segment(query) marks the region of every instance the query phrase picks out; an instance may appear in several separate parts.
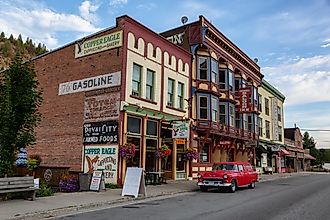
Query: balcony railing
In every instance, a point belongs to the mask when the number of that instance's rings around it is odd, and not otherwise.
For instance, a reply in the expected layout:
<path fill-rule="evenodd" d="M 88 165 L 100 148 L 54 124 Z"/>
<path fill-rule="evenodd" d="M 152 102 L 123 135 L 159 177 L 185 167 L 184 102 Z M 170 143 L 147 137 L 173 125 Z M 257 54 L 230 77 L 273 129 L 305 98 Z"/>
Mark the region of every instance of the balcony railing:
<path fill-rule="evenodd" d="M 254 140 L 258 139 L 258 137 L 257 133 L 247 130 L 230 126 L 217 122 L 206 120 L 197 120 L 197 129 L 206 129 L 211 131 L 212 132 L 217 133 L 221 135 L 224 135 L 233 136 L 237 138 L 247 139 Z"/>

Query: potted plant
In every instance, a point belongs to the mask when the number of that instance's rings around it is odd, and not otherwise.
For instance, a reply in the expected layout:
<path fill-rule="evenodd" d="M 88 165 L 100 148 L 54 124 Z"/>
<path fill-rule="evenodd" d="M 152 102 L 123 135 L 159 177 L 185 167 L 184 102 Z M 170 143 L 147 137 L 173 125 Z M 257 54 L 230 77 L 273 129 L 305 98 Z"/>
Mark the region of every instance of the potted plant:
<path fill-rule="evenodd" d="M 35 172 L 36 170 L 39 166 L 41 162 L 42 161 L 40 156 L 38 155 L 31 155 L 27 163 L 27 169 L 32 172 L 33 172 L 33 176 L 35 176 Z"/>
<path fill-rule="evenodd" d="M 164 144 L 160 147 L 162 148 L 157 149 L 156 153 L 156 157 L 162 160 L 162 165 L 164 169 L 166 168 L 167 160 L 168 156 L 171 155 L 172 150 L 165 144 Z"/>
<path fill-rule="evenodd" d="M 184 159 L 190 161 L 195 160 L 193 159 L 198 159 L 199 155 L 199 154 L 195 149 L 191 148 L 187 148 L 184 153 Z"/>
<path fill-rule="evenodd" d="M 136 146 L 134 144 L 130 143 L 126 143 L 126 144 L 121 146 L 119 150 L 119 155 L 124 158 L 129 159 L 134 157 L 136 152 Z"/>

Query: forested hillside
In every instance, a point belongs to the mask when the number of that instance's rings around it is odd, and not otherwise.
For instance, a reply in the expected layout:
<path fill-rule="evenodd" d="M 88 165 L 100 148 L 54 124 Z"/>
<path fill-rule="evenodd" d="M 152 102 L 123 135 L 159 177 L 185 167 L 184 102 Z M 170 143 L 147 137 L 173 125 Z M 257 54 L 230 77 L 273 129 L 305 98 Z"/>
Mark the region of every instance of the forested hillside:
<path fill-rule="evenodd" d="M 47 50 L 45 45 L 40 43 L 37 46 L 32 40 L 32 39 L 27 38 L 24 42 L 20 34 L 16 40 L 11 34 L 8 39 L 2 31 L 0 35 L 0 70 L 1 70 L 8 67 L 13 59 L 15 57 L 16 53 L 20 53 L 23 60 L 28 60 L 33 57 L 34 57 L 46 52 Z"/>

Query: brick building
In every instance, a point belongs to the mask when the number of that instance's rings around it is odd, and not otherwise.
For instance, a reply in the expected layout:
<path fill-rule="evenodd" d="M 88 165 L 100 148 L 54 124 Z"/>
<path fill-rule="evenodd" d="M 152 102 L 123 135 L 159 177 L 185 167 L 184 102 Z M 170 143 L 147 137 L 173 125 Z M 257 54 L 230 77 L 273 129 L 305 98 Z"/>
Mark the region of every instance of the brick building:
<path fill-rule="evenodd" d="M 104 170 L 106 182 L 121 183 L 125 173 L 125 166 L 137 166 L 149 170 L 160 170 L 161 163 L 159 159 L 155 157 L 155 151 L 165 142 L 172 150 L 172 155 L 165 169 L 169 177 L 174 179 L 187 177 L 188 164 L 181 159 L 183 151 L 189 144 L 188 139 L 184 139 L 178 146 L 171 136 L 171 126 L 177 122 L 184 122 L 189 116 L 185 99 L 189 98 L 190 67 L 191 59 L 190 53 L 177 46 L 131 18 L 127 16 L 117 17 L 115 26 L 85 37 L 33 59 L 38 79 L 43 92 L 44 101 L 40 109 L 43 116 L 41 123 L 38 127 L 36 133 L 37 141 L 36 146 L 28 149 L 29 154 L 39 154 L 42 159 L 42 165 L 54 167 L 67 167 L 72 171 L 81 171 L 90 172 L 96 169 Z M 135 144 L 137 152 L 133 160 L 124 160 L 118 155 L 119 147 L 127 143 Z"/>

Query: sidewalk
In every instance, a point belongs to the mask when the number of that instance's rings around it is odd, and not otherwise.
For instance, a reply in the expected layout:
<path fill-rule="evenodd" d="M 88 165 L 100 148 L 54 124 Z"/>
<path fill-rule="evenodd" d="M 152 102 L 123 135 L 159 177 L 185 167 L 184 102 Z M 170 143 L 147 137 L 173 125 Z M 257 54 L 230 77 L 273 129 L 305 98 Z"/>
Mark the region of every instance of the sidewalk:
<path fill-rule="evenodd" d="M 145 197 L 139 197 L 136 199 L 132 197 L 121 197 L 121 189 L 108 189 L 102 192 L 91 192 L 61 193 L 57 193 L 53 196 L 50 197 L 38 198 L 34 201 L 18 200 L 4 201 L 0 201 L 0 219 L 32 219 L 49 218 L 58 215 L 86 209 L 100 208 L 115 204 L 136 200 L 155 197 L 195 191 L 199 189 L 195 181 L 168 181 L 168 184 L 165 184 L 153 186 L 148 185 L 146 188 L 147 196 Z M 285 173 L 283 174 L 261 175 L 258 181 L 262 182 L 269 181 L 281 178 L 286 178 L 297 175 L 310 175 L 307 173 Z"/>

